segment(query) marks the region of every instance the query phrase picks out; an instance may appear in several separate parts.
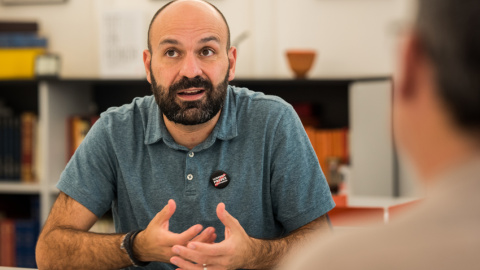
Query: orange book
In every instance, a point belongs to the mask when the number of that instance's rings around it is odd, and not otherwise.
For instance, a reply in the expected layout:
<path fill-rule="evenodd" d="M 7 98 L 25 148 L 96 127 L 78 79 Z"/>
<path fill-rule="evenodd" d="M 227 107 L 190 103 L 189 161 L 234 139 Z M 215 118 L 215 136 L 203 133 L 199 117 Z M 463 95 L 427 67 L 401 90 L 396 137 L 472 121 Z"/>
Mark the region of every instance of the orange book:
<path fill-rule="evenodd" d="M 34 182 L 36 179 L 34 168 L 34 158 L 35 154 L 34 151 L 35 147 L 35 143 L 36 115 L 30 112 L 26 112 L 21 115 L 21 177 L 22 181 L 27 183 Z"/>
<path fill-rule="evenodd" d="M 315 128 L 314 128 L 310 126 L 304 126 L 306 133 L 309 139 L 312 146 L 312 148 L 315 144 Z"/>
<path fill-rule="evenodd" d="M 315 130 L 314 137 L 315 144 L 314 145 L 314 149 L 316 153 L 317 157 L 321 167 L 325 174 L 325 161 L 323 151 L 324 151 L 323 144 L 323 140 L 324 135 L 322 131 L 318 130 Z"/>
<path fill-rule="evenodd" d="M 13 267 L 16 266 L 15 237 L 15 222 L 11 219 L 0 220 L 0 261 L 2 266 L 9 266 Z"/>
<path fill-rule="evenodd" d="M 69 145 L 68 150 L 69 148 L 69 154 L 68 159 L 70 159 L 73 155 L 84 139 L 88 132 L 91 126 L 91 122 L 90 119 L 86 119 L 79 116 L 73 116 L 68 119 L 68 125 L 69 129 L 68 131 L 69 135 L 69 139 L 68 141 Z"/>

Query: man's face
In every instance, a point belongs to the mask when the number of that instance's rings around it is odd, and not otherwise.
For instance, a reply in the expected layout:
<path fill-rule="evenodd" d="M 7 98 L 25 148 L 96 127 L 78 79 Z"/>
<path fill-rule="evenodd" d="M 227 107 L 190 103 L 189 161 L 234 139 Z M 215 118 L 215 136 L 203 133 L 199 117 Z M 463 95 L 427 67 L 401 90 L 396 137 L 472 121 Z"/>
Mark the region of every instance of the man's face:
<path fill-rule="evenodd" d="M 206 3 L 191 1 L 180 1 L 174 3 L 161 12 L 152 25 L 150 36 L 151 42 L 151 52 L 147 50 L 144 53 L 144 61 L 148 79 L 157 102 L 167 119 L 176 123 L 187 125 L 194 125 L 203 123 L 214 117 L 221 109 L 225 98 L 228 81 L 234 78 L 236 52 L 234 48 L 226 49 L 228 36 L 226 26 L 218 13 Z"/>
<path fill-rule="evenodd" d="M 196 125 L 205 123 L 214 117 L 222 108 L 225 101 L 229 75 L 228 70 L 225 79 L 220 84 L 214 87 L 209 79 L 204 79 L 200 76 L 190 79 L 185 77 L 173 84 L 167 89 L 158 84 L 152 74 L 150 75 L 152 91 L 155 97 L 156 101 L 165 117 L 172 122 L 184 125 Z M 178 95 L 183 96 L 183 99 L 177 100 Z M 203 95 L 203 98 L 195 98 L 199 95 Z"/>

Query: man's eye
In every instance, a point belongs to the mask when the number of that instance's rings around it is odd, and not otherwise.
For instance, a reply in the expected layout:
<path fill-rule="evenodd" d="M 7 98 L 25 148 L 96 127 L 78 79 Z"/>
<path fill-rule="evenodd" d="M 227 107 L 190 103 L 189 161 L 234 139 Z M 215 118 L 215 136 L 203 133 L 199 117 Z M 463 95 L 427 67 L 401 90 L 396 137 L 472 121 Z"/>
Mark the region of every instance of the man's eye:
<path fill-rule="evenodd" d="M 210 56 L 214 54 L 214 51 L 211 49 L 204 49 L 201 51 L 201 55 L 204 56 Z"/>
<path fill-rule="evenodd" d="M 166 56 L 171 57 L 176 57 L 178 56 L 178 52 L 174 50 L 168 50 L 165 54 Z"/>

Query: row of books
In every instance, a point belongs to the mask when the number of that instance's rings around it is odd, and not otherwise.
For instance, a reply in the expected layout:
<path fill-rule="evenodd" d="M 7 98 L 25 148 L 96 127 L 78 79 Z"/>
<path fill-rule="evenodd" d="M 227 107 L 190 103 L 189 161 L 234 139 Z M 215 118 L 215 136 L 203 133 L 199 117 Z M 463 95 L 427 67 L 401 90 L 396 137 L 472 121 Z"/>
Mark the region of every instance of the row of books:
<path fill-rule="evenodd" d="M 305 129 L 314 149 L 322 169 L 331 187 L 339 185 L 342 180 L 338 178 L 339 174 L 337 173 L 338 167 L 342 164 L 349 164 L 349 158 L 348 135 L 348 129 L 320 129 L 309 126 L 305 126 Z"/>
<path fill-rule="evenodd" d="M 29 183 L 38 181 L 37 180 L 35 169 L 37 130 L 37 116 L 31 112 L 25 112 L 18 116 L 6 116 L 0 117 L 0 181 L 20 181 Z"/>
<path fill-rule="evenodd" d="M 7 212 L 13 213 L 10 211 L 4 211 L 9 209 L 4 205 L 0 207 L 0 265 L 14 267 L 36 268 L 35 255 L 35 248 L 40 229 L 39 218 L 39 196 L 29 196 L 24 198 L 29 215 L 29 219 L 18 217 L 7 217 Z"/>
<path fill-rule="evenodd" d="M 38 36 L 38 23 L 34 22 L 10 21 L 0 21 L 0 48 L 12 47 L 17 48 L 37 47 L 41 47 L 46 48 L 48 44 L 48 40 L 46 38 Z"/>
<path fill-rule="evenodd" d="M 15 79 L 34 78 L 34 72 L 35 62 L 37 56 L 45 53 L 48 45 L 48 41 L 46 38 L 38 36 L 38 24 L 35 22 L 9 21 L 0 21 L 0 59 L 2 59 L 2 63 L 0 66 L 0 79 Z"/>
<path fill-rule="evenodd" d="M 76 150 L 82 142 L 90 129 L 97 120 L 98 120 L 99 116 L 82 116 L 77 115 L 67 118 L 67 137 L 68 138 L 67 143 L 68 143 L 67 148 L 67 161 L 72 157 Z"/>
<path fill-rule="evenodd" d="M 39 233 L 39 222 L 32 219 L 25 220 L 7 219 L 2 219 L 0 222 L 0 265 L 4 266 L 36 268 L 35 255 L 35 248 Z"/>

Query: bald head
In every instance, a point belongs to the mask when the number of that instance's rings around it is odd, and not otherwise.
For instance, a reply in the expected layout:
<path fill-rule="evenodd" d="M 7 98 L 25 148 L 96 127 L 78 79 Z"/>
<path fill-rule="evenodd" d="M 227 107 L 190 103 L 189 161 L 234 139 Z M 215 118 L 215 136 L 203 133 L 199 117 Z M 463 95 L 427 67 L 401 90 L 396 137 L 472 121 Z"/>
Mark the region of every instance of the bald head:
<path fill-rule="evenodd" d="M 186 9 L 191 10 L 195 10 L 199 12 L 194 12 L 199 16 L 205 16 L 206 19 L 213 20 L 218 19 L 223 22 L 222 24 L 225 29 L 225 33 L 227 41 L 226 49 L 228 50 L 231 46 L 230 37 L 230 30 L 227 22 L 224 16 L 219 9 L 212 4 L 206 1 L 202 0 L 173 0 L 162 7 L 156 12 L 151 21 L 149 26 L 148 33 L 148 48 L 151 53 L 152 51 L 152 31 L 156 28 L 162 26 L 157 24 L 158 18 L 164 15 L 168 16 L 167 20 L 173 17 L 177 17 L 180 24 L 183 20 L 183 13 Z"/>

